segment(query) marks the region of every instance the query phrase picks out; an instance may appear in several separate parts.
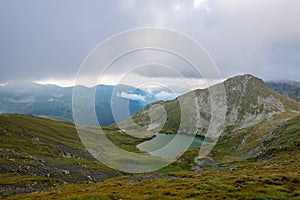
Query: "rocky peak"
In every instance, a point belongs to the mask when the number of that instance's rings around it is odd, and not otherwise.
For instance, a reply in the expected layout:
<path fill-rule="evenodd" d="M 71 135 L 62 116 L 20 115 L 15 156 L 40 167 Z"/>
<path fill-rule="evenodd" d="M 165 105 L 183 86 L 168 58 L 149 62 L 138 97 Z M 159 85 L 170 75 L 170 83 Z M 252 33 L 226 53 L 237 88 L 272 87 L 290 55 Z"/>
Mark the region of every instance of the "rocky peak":
<path fill-rule="evenodd" d="M 231 78 L 223 82 L 226 93 L 227 109 L 225 121 L 226 130 L 235 130 L 247 127 L 260 123 L 261 121 L 270 119 L 274 116 L 286 112 L 300 112 L 300 104 L 297 102 L 277 93 L 264 84 L 262 80 L 251 75 L 247 74 Z M 152 121 L 145 121 L 145 119 L 150 119 L 150 117 L 144 117 L 149 115 L 149 110 L 153 109 L 151 113 L 155 113 L 155 106 L 159 104 L 160 109 L 163 107 L 167 113 L 167 118 L 164 126 L 161 131 L 160 128 L 156 131 L 177 133 L 178 132 L 194 134 L 205 135 L 209 127 L 211 116 L 211 101 L 209 93 L 209 89 L 195 90 L 196 97 L 190 93 L 185 94 L 174 100 L 173 101 L 154 103 L 145 108 L 134 116 L 134 120 L 144 119 L 143 124 L 151 125 Z M 190 105 L 190 109 L 186 109 L 188 114 L 184 113 L 184 117 L 182 118 L 181 109 L 178 103 L 178 99 L 186 105 Z M 184 120 L 184 124 L 190 124 L 190 125 L 181 130 L 179 125 L 181 124 L 180 120 Z M 155 118 L 155 116 L 151 116 L 151 120 Z M 198 106 L 194 106 L 196 101 Z M 126 128 L 126 121 L 125 123 L 125 130 Z"/>

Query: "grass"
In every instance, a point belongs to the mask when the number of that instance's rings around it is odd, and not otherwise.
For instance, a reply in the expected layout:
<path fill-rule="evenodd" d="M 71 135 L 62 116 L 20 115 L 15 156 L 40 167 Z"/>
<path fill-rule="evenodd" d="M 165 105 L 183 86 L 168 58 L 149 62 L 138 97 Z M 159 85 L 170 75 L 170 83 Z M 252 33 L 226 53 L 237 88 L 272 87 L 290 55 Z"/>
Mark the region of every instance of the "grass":
<path fill-rule="evenodd" d="M 194 148 L 186 150 L 175 162 L 174 162 L 167 166 L 163 168 L 158 170 L 158 172 L 162 173 L 166 173 L 180 171 L 185 171 L 183 170 L 190 171 L 191 169 L 191 163 L 195 162 L 194 161 L 194 158 L 198 156 L 199 152 L 199 148 Z"/>
<path fill-rule="evenodd" d="M 47 156 L 52 157 L 61 157 L 61 147 L 69 148 L 75 151 L 84 151 L 85 149 L 77 133 L 74 124 L 66 122 L 50 120 L 45 118 L 34 117 L 29 115 L 0 115 L 0 120 L 1 148 L 8 149 L 19 152 L 25 152 L 31 155 Z M 138 152 L 136 146 L 147 139 L 136 138 L 119 132 L 119 129 L 111 127 L 104 127 L 103 130 L 107 137 L 116 145 L 126 150 L 134 152 Z"/>
<path fill-rule="evenodd" d="M 115 144 L 117 146 L 125 150 L 132 152 L 140 152 L 140 151 L 136 146 L 141 143 L 149 139 L 150 138 L 140 138 L 134 137 L 124 133 L 120 133 L 119 130 L 112 127 L 105 127 L 107 128 L 103 128 L 103 130 L 111 142 Z"/>
<path fill-rule="evenodd" d="M 213 155 L 214 159 L 220 162 L 231 162 L 237 160 L 241 160 L 256 157 L 258 154 L 271 156 L 272 150 L 274 154 L 275 153 L 279 153 L 281 151 L 294 151 L 298 153 L 300 140 L 299 141 L 300 127 L 300 116 L 287 112 L 279 115 L 274 116 L 273 120 L 266 120 L 254 126 L 236 131 L 232 132 L 228 132 L 223 136 L 221 137 L 211 153 Z M 293 118 L 287 122 L 281 119 L 289 117 Z"/>
<path fill-rule="evenodd" d="M 300 115 L 286 122 L 278 123 L 262 123 L 253 127 L 230 133 L 224 136 L 215 147 L 211 156 L 221 163 L 207 169 L 200 168 L 198 172 L 191 171 L 193 160 L 198 154 L 199 149 L 189 149 L 175 162 L 157 172 L 137 175 L 124 174 L 118 177 L 107 179 L 103 182 L 93 183 L 82 182 L 63 184 L 45 191 L 35 193 L 16 195 L 8 197 L 0 197 L 7 199 L 57 199 L 76 200 L 121 199 L 226 199 L 300 199 L 300 180 L 299 175 L 300 151 L 299 147 Z M 58 156 L 59 148 L 51 153 L 49 151 L 63 134 L 44 136 L 42 125 L 50 120 L 43 121 L 30 116 L 8 115 L 10 116 L 0 116 L 1 130 L 1 141 L 11 142 L 18 139 L 26 145 L 38 144 L 42 147 L 39 153 L 32 147 L 25 148 L 28 153 L 41 156 Z M 45 177 L 30 175 L 21 176 L 16 173 L 0 174 L 0 185 L 22 185 L 35 182 L 41 185 L 58 180 Z M 104 130 L 111 141 L 122 148 L 135 152 L 135 145 L 145 139 L 134 138 L 121 133 L 116 129 L 109 127 Z M 64 131 L 65 134 L 69 134 L 67 142 L 63 141 L 59 144 L 67 145 L 76 144 L 76 149 L 81 150 L 82 143 L 74 141 L 76 137 L 72 130 L 76 130 L 68 123 L 51 121 L 57 130 Z M 91 169 L 106 169 L 102 164 L 93 160 L 79 159 L 75 157 L 60 158 L 58 162 L 79 164 Z M 13 157 L 12 153 L 1 157 L 1 162 L 19 163 L 21 165 L 35 164 L 29 154 Z M 259 156 L 249 157 L 247 153 L 257 145 L 261 147 Z M 49 142 L 50 146 L 32 139 L 35 133 Z M 21 149 L 9 143 L 5 147 L 17 152 Z M 285 113 L 275 117 L 279 120 L 293 115 Z M 26 118 L 33 123 L 37 120 L 37 130 L 34 124 L 27 126 Z M 245 143 L 241 143 L 246 136 Z M 28 130 L 31 130 L 29 135 Z"/>
<path fill-rule="evenodd" d="M 66 122 L 50 120 L 45 118 L 41 118 L 35 117 L 28 115 L 0 115 L 0 127 L 10 134 L 6 134 L 7 137 L 2 137 L 1 140 L 9 139 L 14 140 L 14 137 L 20 137 L 19 139 L 14 141 L 15 142 L 7 141 L 8 142 L 3 141 L 3 147 L 14 148 L 11 146 L 5 146 L 13 144 L 21 139 L 23 139 L 22 143 L 26 142 L 24 146 L 29 148 L 33 147 L 32 151 L 28 149 L 32 154 L 39 153 L 34 147 L 34 141 L 31 139 L 37 138 L 46 140 L 53 143 L 58 143 L 70 147 L 79 149 L 83 147 L 79 139 L 75 129 L 74 124 Z M 15 145 L 15 148 L 20 148 L 20 145 Z"/>
<path fill-rule="evenodd" d="M 295 199 L 300 197 L 299 170 L 297 164 L 290 164 L 292 165 L 277 167 L 269 167 L 262 165 L 254 169 L 250 166 L 244 166 L 234 172 L 227 170 L 209 170 L 201 173 L 189 172 L 176 172 L 169 174 L 172 178 L 155 178 L 148 180 L 129 180 L 127 176 L 109 179 L 103 182 L 86 184 L 87 183 L 70 184 L 66 184 L 57 188 L 38 193 L 13 196 L 7 199 L 65 199 L 72 200 L 77 199 L 81 200 L 94 199 L 225 199 Z"/>
<path fill-rule="evenodd" d="M 17 184 L 20 185 L 25 184 L 29 182 L 35 182 L 39 185 L 48 185 L 49 183 L 50 182 L 55 183 L 53 182 L 58 182 L 58 180 L 50 178 L 48 178 L 40 176 L 33 176 L 29 175 L 21 176 L 19 174 L 15 173 L 8 173 L 6 174 L 1 174 L 0 177 L 0 186 L 3 185 L 13 185 Z"/>

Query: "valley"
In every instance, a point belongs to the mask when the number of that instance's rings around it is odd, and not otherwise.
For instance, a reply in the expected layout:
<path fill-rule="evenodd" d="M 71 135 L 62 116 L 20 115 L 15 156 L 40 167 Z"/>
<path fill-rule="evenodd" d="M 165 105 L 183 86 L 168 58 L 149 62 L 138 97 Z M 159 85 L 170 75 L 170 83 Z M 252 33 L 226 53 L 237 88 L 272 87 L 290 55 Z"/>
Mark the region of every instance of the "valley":
<path fill-rule="evenodd" d="M 121 0 L 117 1 L 103 0 L 0 0 L 0 186 L 0 200 L 232 200 L 300 200 L 300 23 L 300 0 L 162 0 Z"/>
<path fill-rule="evenodd" d="M 300 200 L 300 11 L 300 0 L 150 0 L 121 0 L 117 1 L 103 0 L 0 0 L 0 186 L 0 200 Z"/>
<path fill-rule="evenodd" d="M 179 101 L 190 103 L 194 101 L 189 93 L 180 96 L 173 100 L 155 102 L 148 105 L 133 115 L 132 120 L 125 120 L 120 123 L 120 128 L 116 125 L 102 127 L 103 132 L 112 143 L 121 149 L 143 155 L 151 154 L 157 157 L 177 158 L 170 165 L 152 172 L 137 174 L 122 172 L 106 166 L 94 158 L 81 141 L 74 124 L 70 122 L 55 120 L 46 117 L 18 114 L 0 114 L 1 155 L 0 180 L 0 192 L 3 199 L 61 199 L 76 200 L 125 199 L 300 199 L 300 165 L 300 103 L 276 92 L 265 85 L 263 81 L 250 75 L 243 75 L 226 80 L 224 84 L 227 95 L 227 109 L 224 130 L 212 150 L 204 156 L 199 156 L 202 147 L 214 141 L 205 133 L 209 129 L 210 113 L 208 90 L 203 89 L 195 91 L 199 105 L 199 110 L 192 110 L 190 115 L 199 117 L 183 118 L 191 124 L 190 129 L 181 130 L 180 122 L 181 118 L 181 112 L 178 106 Z M 164 155 L 160 149 L 173 140 L 174 136 L 178 139 L 172 154 Z M 191 146 L 185 151 L 180 146 L 184 140 L 190 141 Z M 160 123 L 163 109 L 167 114 L 164 125 Z M 84 127 L 92 133 L 100 127 Z M 112 157 L 117 163 L 119 159 L 126 159 L 125 154 L 120 158 Z M 98 142 L 93 141 L 94 135 L 89 141 L 92 146 Z M 180 151 L 184 151 L 179 157 L 175 157 Z M 200 115 L 193 115 L 199 111 Z M 134 122 L 140 125 L 135 127 Z"/>

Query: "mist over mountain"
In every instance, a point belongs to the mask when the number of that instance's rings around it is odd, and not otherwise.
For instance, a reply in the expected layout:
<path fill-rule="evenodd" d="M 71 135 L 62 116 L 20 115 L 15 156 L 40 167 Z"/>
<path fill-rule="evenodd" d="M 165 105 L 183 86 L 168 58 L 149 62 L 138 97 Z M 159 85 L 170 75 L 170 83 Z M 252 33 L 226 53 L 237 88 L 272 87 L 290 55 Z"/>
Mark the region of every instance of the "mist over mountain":
<path fill-rule="evenodd" d="M 73 87 L 62 87 L 54 85 L 43 85 L 31 82 L 13 82 L 1 87 L 0 88 L 0 113 L 9 113 L 30 114 L 38 116 L 47 116 L 60 119 L 72 121 L 73 120 L 72 109 L 72 97 Z M 114 116 L 111 108 L 112 102 L 120 106 L 129 106 L 128 111 L 129 109 L 129 116 L 141 109 L 146 105 L 157 100 L 154 94 L 150 94 L 142 90 L 130 86 L 122 85 L 111 86 L 109 85 L 99 85 L 95 87 L 89 88 L 82 86 L 75 86 L 77 87 L 81 87 L 85 90 L 95 90 L 95 108 L 100 125 L 109 125 L 116 122 L 115 119 L 122 120 L 126 119 L 128 115 L 120 115 L 116 112 L 117 116 Z M 97 125 L 96 123 L 91 125 Z"/>
<path fill-rule="evenodd" d="M 12 82 L 4 86 L 0 87 L 0 113 L 9 113 L 32 114 L 38 116 L 47 116 L 65 120 L 73 120 L 72 107 L 72 97 L 73 87 L 62 87 L 54 85 L 43 85 L 32 82 L 23 82 Z M 122 85 L 113 86 L 107 85 L 96 85 L 95 101 L 95 108 L 100 125 L 108 125 L 122 121 L 141 109 L 148 104 L 160 100 L 172 100 L 175 96 L 168 91 L 159 89 L 151 91 L 151 93 L 130 86 Z M 272 81 L 265 84 L 275 91 L 281 94 L 289 97 L 300 102 L 300 83 L 295 81 Z M 228 81 L 224 82 L 228 96 L 237 97 L 238 93 L 243 91 L 242 87 L 229 82 L 234 80 L 230 79 Z M 129 115 L 125 113 L 117 112 L 119 108 L 128 106 Z M 265 85 L 258 84 L 262 81 L 257 81 L 257 85 L 252 87 L 262 87 L 259 92 L 266 90 Z M 114 116 L 111 108 L 112 102 L 116 105 L 115 110 L 118 115 Z M 83 86 L 79 86 L 84 88 L 84 90 L 94 90 L 95 87 L 89 88 Z M 237 112 L 236 108 L 229 108 L 235 110 L 229 112 Z M 234 104 L 238 107 L 236 100 L 234 100 Z M 237 88 L 237 90 L 233 92 L 233 88 Z M 170 102 L 166 105 L 170 105 L 174 103 Z M 197 93 L 203 90 L 196 90 Z M 180 108 L 174 108 L 174 110 L 178 110 Z M 207 92 L 204 96 L 208 97 Z M 94 124 L 86 124 L 89 125 L 96 125 Z M 205 92 L 200 92 L 204 94 Z M 232 99 L 227 100 L 232 101 Z"/>

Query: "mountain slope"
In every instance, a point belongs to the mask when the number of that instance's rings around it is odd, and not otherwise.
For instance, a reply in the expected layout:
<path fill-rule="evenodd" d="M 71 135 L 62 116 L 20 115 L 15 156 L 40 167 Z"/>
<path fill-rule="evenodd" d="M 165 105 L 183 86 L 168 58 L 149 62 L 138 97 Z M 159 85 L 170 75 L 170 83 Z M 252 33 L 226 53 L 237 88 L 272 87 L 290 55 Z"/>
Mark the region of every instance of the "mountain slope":
<path fill-rule="evenodd" d="M 300 163 L 299 135 L 300 131 L 300 116 L 296 116 L 289 120 L 280 124 L 266 124 L 264 123 L 230 133 L 222 137 L 212 153 L 215 159 L 215 166 L 196 166 L 192 164 L 194 156 L 199 152 L 199 149 L 190 149 L 177 161 L 164 169 L 168 173 L 151 173 L 135 175 L 130 175 L 112 178 L 98 183 L 84 183 L 66 184 L 42 192 L 12 196 L 7 199 L 77 199 L 81 200 L 98 199 L 176 199 L 291 199 L 299 199 L 300 195 L 299 163 Z M 226 155 L 230 155 L 229 159 L 236 156 L 240 159 L 242 154 L 247 153 L 249 149 L 245 144 L 249 142 L 254 143 L 257 139 L 260 141 L 255 144 L 262 149 L 259 155 L 244 160 L 230 161 Z M 260 140 L 260 136 L 267 132 L 269 137 Z M 244 143 L 242 142 L 245 135 L 251 136 L 253 134 L 252 138 L 246 138 Z M 192 166 L 195 171 L 188 171 Z M 286 118 L 291 116 L 280 116 Z M 240 150 L 241 154 L 237 154 Z"/>
<path fill-rule="evenodd" d="M 109 168 L 93 158 L 82 144 L 75 128 L 74 124 L 66 122 L 50 120 L 51 119 L 37 117 L 26 115 L 0 115 L 0 187 L 0 195 L 7 195 L 37 191 L 43 190 L 50 187 L 55 187 L 60 184 L 67 182 L 71 182 L 90 181 L 95 182 L 102 181 L 107 178 L 116 176 L 122 173 Z M 128 136 L 119 134 L 118 130 L 110 128 L 104 128 L 105 133 L 115 144 L 129 151 L 138 151 L 135 146 L 144 141 Z"/>
<path fill-rule="evenodd" d="M 208 88 L 194 91 L 196 97 L 188 93 L 181 96 L 171 101 L 161 102 L 163 101 L 157 102 L 147 106 L 142 110 L 136 113 L 133 117 L 133 121 L 128 120 L 121 123 L 122 128 L 129 131 L 136 132 L 134 129 L 141 131 L 148 136 L 158 131 L 168 133 L 181 133 L 196 134 L 205 136 L 208 129 L 211 116 L 211 101 Z M 265 85 L 262 80 L 250 75 L 244 75 L 228 79 L 224 83 L 224 87 L 226 92 L 227 108 L 225 123 L 225 130 L 236 130 L 252 126 L 281 113 L 292 113 L 300 111 L 300 104 L 297 102 L 277 93 Z M 184 113 L 184 117 L 181 117 L 180 102 L 184 102 L 188 114 Z M 180 130 L 180 123 L 190 124 L 190 126 Z M 165 120 L 161 118 L 163 112 L 166 112 L 166 121 L 164 125 L 161 123 Z M 147 132 L 153 124 L 159 124 L 157 127 Z M 140 127 L 134 126 L 134 122 L 138 124 Z M 195 100 L 199 104 L 195 106 Z M 212 86 L 212 89 L 217 86 Z"/>
<path fill-rule="evenodd" d="M 272 163 L 281 163 L 285 160 L 288 162 L 300 162 L 300 115 L 283 113 L 283 114 L 278 115 L 270 120 L 265 120 L 255 125 L 239 130 L 231 132 L 230 131 L 220 137 L 212 152 L 209 155 L 212 159 L 218 163 L 227 163 L 250 159 L 250 161 Z M 284 119 L 291 118 L 287 121 Z"/>

